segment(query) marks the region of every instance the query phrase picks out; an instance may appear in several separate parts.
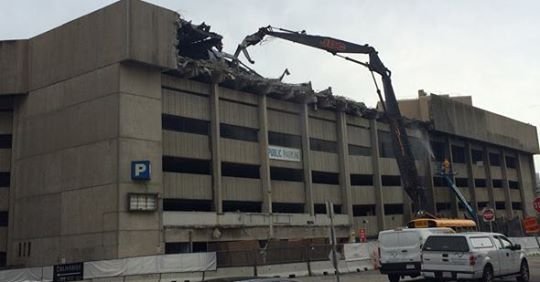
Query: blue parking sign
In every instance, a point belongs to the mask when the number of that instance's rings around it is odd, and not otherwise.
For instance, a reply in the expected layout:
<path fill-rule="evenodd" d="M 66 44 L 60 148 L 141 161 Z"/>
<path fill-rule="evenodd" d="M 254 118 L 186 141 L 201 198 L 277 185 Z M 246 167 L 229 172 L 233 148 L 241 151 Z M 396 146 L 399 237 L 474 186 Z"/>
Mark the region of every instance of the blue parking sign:
<path fill-rule="evenodd" d="M 132 161 L 131 166 L 131 176 L 132 180 L 150 180 L 151 178 L 151 166 L 150 161 L 146 160 L 141 160 L 143 161 Z"/>

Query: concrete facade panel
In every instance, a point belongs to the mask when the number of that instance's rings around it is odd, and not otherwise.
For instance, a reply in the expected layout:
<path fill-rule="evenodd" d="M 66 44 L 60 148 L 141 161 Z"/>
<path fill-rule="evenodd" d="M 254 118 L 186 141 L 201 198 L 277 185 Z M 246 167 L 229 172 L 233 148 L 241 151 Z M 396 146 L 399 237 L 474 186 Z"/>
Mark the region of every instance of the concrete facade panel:
<path fill-rule="evenodd" d="M 160 99 L 162 95 L 161 90 L 161 74 L 153 68 L 133 63 L 124 63 L 119 65 L 119 69 L 120 79 L 115 83 L 118 83 L 120 92 L 130 94 L 141 96 L 149 98 Z"/>
<path fill-rule="evenodd" d="M 352 194 L 352 201 L 351 201 L 353 205 L 358 204 L 374 204 L 375 202 L 375 189 L 374 187 L 366 186 L 352 186 L 351 192 Z"/>
<path fill-rule="evenodd" d="M 160 243 L 161 233 L 158 231 L 149 230 L 151 231 L 120 231 L 119 238 L 119 248 L 118 257 L 122 258 L 127 257 L 150 255 L 163 252 L 163 248 Z M 141 242 L 145 242 L 145 244 L 141 244 Z"/>
<path fill-rule="evenodd" d="M 212 179 L 210 175 L 190 174 L 163 172 L 163 198 L 201 199 L 212 200 Z"/>
<path fill-rule="evenodd" d="M 116 257 L 118 240 L 118 236 L 116 232 L 104 232 L 104 233 L 63 236 L 59 241 L 60 254 L 57 257 L 59 261 L 48 262 L 48 264 L 59 263 L 63 258 L 67 262 L 78 262 L 84 260 L 94 260 L 111 259 Z"/>
<path fill-rule="evenodd" d="M 499 201 L 504 202 L 506 197 L 505 196 L 504 191 L 501 190 L 503 189 L 498 188 L 496 189 L 494 189 L 494 197 L 495 201 Z"/>
<path fill-rule="evenodd" d="M 11 170 L 11 149 L 0 149 L 0 172 L 7 172 Z"/>
<path fill-rule="evenodd" d="M 4 188 L 0 188 L 0 211 L 8 211 L 9 209 L 9 188 L 2 187 Z"/>
<path fill-rule="evenodd" d="M 160 100 L 125 94 L 120 94 L 120 124 L 119 133 L 121 137 L 129 137 L 142 139 L 161 142 L 162 131 L 161 120 L 162 106 Z"/>
<path fill-rule="evenodd" d="M 232 89 L 221 87 L 219 91 L 219 97 L 227 100 L 238 101 L 242 103 L 249 104 L 254 105 L 252 106 L 257 106 L 258 104 L 257 98 L 258 94 L 255 94 L 237 91 Z"/>
<path fill-rule="evenodd" d="M 364 128 L 369 129 L 369 121 L 368 119 L 356 116 L 347 115 L 346 120 L 348 125 L 354 126 L 356 127 L 360 127 Z"/>
<path fill-rule="evenodd" d="M 272 109 L 289 112 L 292 113 L 297 113 L 301 112 L 302 106 L 302 105 L 295 103 L 274 99 L 267 99 L 267 105 L 270 111 L 270 109 Z"/>
<path fill-rule="evenodd" d="M 403 203 L 404 199 L 403 194 L 403 188 L 399 186 L 388 186 L 382 188 L 382 199 L 384 204 L 392 204 L 399 203 L 399 204 Z"/>
<path fill-rule="evenodd" d="M 501 167 L 490 166 L 490 171 L 492 179 L 502 179 L 502 171 Z"/>
<path fill-rule="evenodd" d="M 302 182 L 278 181 L 275 180 L 271 181 L 272 191 L 272 202 L 289 203 L 305 203 L 305 198 L 304 183 Z"/>
<path fill-rule="evenodd" d="M 161 189 L 162 177 L 162 150 L 161 143 L 152 141 L 128 138 L 119 138 L 118 175 L 120 183 L 129 183 L 138 187 L 137 189 L 147 188 L 158 191 Z M 151 169 L 151 180 L 139 182 L 131 180 L 131 161 L 147 160 L 150 161 Z"/>
<path fill-rule="evenodd" d="M 210 146 L 210 141 L 208 136 L 201 135 L 188 133 L 163 130 L 163 154 L 169 156 L 180 156 L 190 158 L 207 159 L 211 159 Z"/>
<path fill-rule="evenodd" d="M 507 169 L 507 176 L 508 180 L 513 181 L 518 181 L 518 173 L 516 169 L 508 168 Z"/>
<path fill-rule="evenodd" d="M 335 204 L 338 205 L 342 203 L 341 189 L 339 185 L 321 184 L 316 184 L 312 184 L 313 188 L 313 202 L 317 204 L 324 203 L 330 201 Z"/>
<path fill-rule="evenodd" d="M 228 124 L 237 125 L 257 129 L 259 124 L 258 117 L 258 108 L 255 106 L 250 106 L 243 104 L 238 103 L 225 100 L 220 100 L 219 105 L 220 122 Z"/>
<path fill-rule="evenodd" d="M 311 160 L 311 169 L 315 171 L 332 172 L 339 172 L 339 162 L 338 155 L 334 153 L 321 152 L 317 151 L 311 151 L 310 162 Z"/>
<path fill-rule="evenodd" d="M 159 215 L 157 210 L 153 212 L 121 212 L 118 214 L 119 218 L 119 230 L 129 230 L 150 231 L 154 231 L 159 230 Z M 147 242 L 140 242 L 141 245 Z"/>
<path fill-rule="evenodd" d="M 533 179 L 534 175 L 532 175 L 532 171 L 531 167 L 533 164 L 531 163 L 532 157 L 527 157 L 520 153 L 519 160 L 519 165 L 522 179 L 520 181 L 520 189 L 522 189 L 525 199 L 533 200 L 535 197 L 535 188 L 533 184 Z M 530 215 L 534 215 L 537 213 L 534 209 L 532 204 L 526 202 L 523 206 L 526 214 Z"/>
<path fill-rule="evenodd" d="M 373 166 L 371 157 L 365 156 L 350 156 L 348 157 L 349 161 L 349 166 L 351 174 L 372 174 L 373 172 Z"/>
<path fill-rule="evenodd" d="M 16 159 L 19 159 L 34 155 L 46 153 L 99 141 L 115 137 L 118 133 L 118 99 L 117 95 L 110 95 L 105 97 L 68 107 L 62 110 L 28 117 L 19 117 L 19 125 L 18 134 L 21 134 L 22 138 L 15 139 L 17 149 L 14 151 Z M 27 100 L 33 100 L 33 96 L 31 93 Z M 35 140 L 40 140 L 40 142 L 35 142 Z"/>
<path fill-rule="evenodd" d="M 309 106 L 308 108 L 310 117 L 332 121 L 335 121 L 336 119 L 336 112 L 331 110 L 322 109 Z"/>
<path fill-rule="evenodd" d="M 399 169 L 395 158 L 381 158 L 379 159 L 380 171 L 381 175 L 400 175 Z"/>
<path fill-rule="evenodd" d="M 473 164 L 472 168 L 474 177 L 477 178 L 486 178 L 486 174 L 484 165 Z"/>
<path fill-rule="evenodd" d="M 13 40 L 9 41 L 0 41 L 0 95 L 5 94 L 9 94 L 24 93 L 28 91 L 28 40 Z"/>
<path fill-rule="evenodd" d="M 210 85 L 198 81 L 180 78 L 165 74 L 162 74 L 162 86 L 175 89 L 178 91 L 182 91 L 183 90 L 187 92 L 194 93 L 207 96 L 210 95 Z"/>
<path fill-rule="evenodd" d="M 19 200 L 13 211 L 15 222 L 25 222 L 25 225 L 14 225 L 13 234 L 10 234 L 10 240 L 22 240 L 32 238 L 37 238 L 59 236 L 61 233 L 61 215 L 63 203 L 61 194 L 53 194 L 43 195 L 39 197 L 30 197 L 23 200 Z"/>
<path fill-rule="evenodd" d="M 398 227 L 402 227 L 404 224 L 404 216 L 402 215 L 386 215 L 385 218 L 384 223 L 385 221 L 385 225 L 384 229 L 393 229 Z"/>
<path fill-rule="evenodd" d="M 128 21 L 127 16 L 128 1 L 121 1 L 52 30 L 31 39 L 29 44 L 31 65 L 30 72 L 30 89 L 36 89 L 89 71 L 116 62 L 129 58 L 129 47 L 126 38 Z M 57 67 L 51 69 L 53 65 Z"/>
<path fill-rule="evenodd" d="M 23 256 L 18 256 L 18 252 L 19 244 L 21 244 L 21 250 L 23 249 L 22 244 L 30 242 L 27 240 L 15 240 L 14 242 L 12 238 L 10 238 L 11 244 L 9 250 L 9 256 L 11 264 L 16 264 L 23 265 L 21 264 L 40 265 L 52 265 L 60 262 L 61 256 L 61 243 L 58 237 L 44 237 L 40 238 L 34 238 L 31 240 L 32 244 L 31 249 L 31 254 L 29 257 Z"/>
<path fill-rule="evenodd" d="M 476 189 L 475 191 L 478 203 L 479 202 L 489 202 L 489 196 L 488 192 L 486 188 L 478 188 L 480 189 Z"/>
<path fill-rule="evenodd" d="M 251 179 L 245 178 L 231 177 L 224 176 L 222 179 L 223 196 L 223 200 L 251 201 L 262 201 L 262 185 L 260 179 Z"/>
<path fill-rule="evenodd" d="M 348 134 L 348 144 L 361 145 L 359 146 L 371 147 L 371 138 L 369 129 L 355 126 L 349 126 L 351 125 L 347 126 Z"/>
<path fill-rule="evenodd" d="M 209 99 L 206 97 L 183 92 L 178 92 L 166 89 L 163 89 L 162 105 L 163 113 L 185 117 L 200 119 L 205 120 L 210 120 L 209 107 Z"/>
<path fill-rule="evenodd" d="M 436 187 L 434 188 L 434 192 L 435 198 L 437 202 L 449 202 L 451 193 L 449 188 L 445 186 L 446 187 Z"/>
<path fill-rule="evenodd" d="M 296 114 L 292 114 L 273 110 L 269 109 L 267 113 L 268 117 L 268 130 L 271 131 L 296 135 L 301 135 L 301 126 L 300 116 Z M 268 101 L 272 101 L 269 98 Z"/>
<path fill-rule="evenodd" d="M 0 227 L 0 252 L 6 252 L 7 250 L 7 237 L 8 231 L 7 227 Z"/>
<path fill-rule="evenodd" d="M 309 130 L 311 138 L 315 138 L 332 141 L 337 141 L 337 130 L 336 123 L 331 121 L 323 120 L 317 118 L 309 117 Z"/>
<path fill-rule="evenodd" d="M 12 133 L 13 123 L 13 113 L 11 112 L 0 112 L 0 134 L 10 134 Z"/>
<path fill-rule="evenodd" d="M 270 166 L 275 167 L 284 167 L 289 168 L 302 169 L 303 165 L 302 162 L 290 161 L 272 160 L 270 160 Z"/>
<path fill-rule="evenodd" d="M 118 200 L 118 194 L 116 189 L 116 185 L 112 185 L 99 186 L 63 192 L 61 196 L 62 205 L 61 220 L 61 235 L 73 235 L 85 233 L 99 233 L 105 231 L 105 226 L 110 227 L 111 223 L 104 221 L 112 219 L 107 215 L 115 214 Z"/>
<path fill-rule="evenodd" d="M 222 151 L 222 156 L 221 154 L 222 161 L 227 162 L 243 163 L 252 164 L 260 164 L 259 144 L 257 143 L 245 141 L 229 139 L 224 138 L 220 138 L 220 147 Z"/>
<path fill-rule="evenodd" d="M 521 202 L 522 198 L 521 200 L 521 195 L 519 190 L 510 190 L 510 197 L 512 202 Z M 525 204 L 530 204 L 528 203 L 527 203 Z"/>
<path fill-rule="evenodd" d="M 367 236 L 374 236 L 378 235 L 380 229 L 379 228 L 376 216 L 363 216 L 359 217 L 354 217 L 353 220 L 353 224 L 355 232 L 355 236 L 359 234 L 359 229 L 365 229 L 365 231 Z"/>

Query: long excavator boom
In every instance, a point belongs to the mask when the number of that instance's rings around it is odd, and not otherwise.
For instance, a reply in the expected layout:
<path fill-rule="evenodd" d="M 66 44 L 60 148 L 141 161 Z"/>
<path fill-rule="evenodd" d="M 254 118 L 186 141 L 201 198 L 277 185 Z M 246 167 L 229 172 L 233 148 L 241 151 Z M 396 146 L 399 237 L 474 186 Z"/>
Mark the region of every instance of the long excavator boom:
<path fill-rule="evenodd" d="M 255 63 L 251 59 L 246 48 L 259 43 L 267 36 L 275 37 L 316 48 L 324 50 L 345 59 L 367 67 L 371 71 L 380 75 L 382 80 L 384 95 L 384 100 L 378 88 L 377 90 L 390 127 L 390 132 L 392 139 L 393 151 L 401 174 L 402 186 L 414 204 L 417 212 L 425 211 L 432 212 L 431 207 L 426 206 L 427 201 L 423 187 L 421 186 L 410 144 L 394 92 L 391 80 L 391 73 L 384 65 L 380 59 L 376 50 L 372 47 L 368 45 L 361 45 L 329 37 L 313 35 L 309 35 L 304 32 L 296 32 L 284 29 L 277 29 L 280 31 L 276 31 L 270 26 L 261 28 L 255 33 L 246 37 L 235 52 L 234 57 L 237 58 L 242 52 L 250 62 Z M 369 62 L 362 62 L 352 58 L 341 55 L 345 53 L 365 54 L 369 56 Z"/>

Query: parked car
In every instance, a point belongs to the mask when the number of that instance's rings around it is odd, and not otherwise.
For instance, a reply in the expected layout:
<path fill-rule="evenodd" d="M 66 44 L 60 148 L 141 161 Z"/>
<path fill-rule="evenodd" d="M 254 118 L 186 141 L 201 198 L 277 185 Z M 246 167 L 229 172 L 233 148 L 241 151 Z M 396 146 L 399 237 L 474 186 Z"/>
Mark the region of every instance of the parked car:
<path fill-rule="evenodd" d="M 440 281 L 450 279 L 454 280 L 459 279 L 476 279 L 487 282 L 492 281 L 495 277 L 510 276 L 516 276 L 518 281 L 525 282 L 529 281 L 529 267 L 525 252 L 521 250 L 520 244 L 513 244 L 508 238 L 501 234 L 496 233 L 476 232 L 471 233 L 449 234 L 443 234 L 430 235 L 423 246 L 422 259 L 422 273 L 424 277 L 436 279 Z"/>
<path fill-rule="evenodd" d="M 379 248 L 379 255 L 380 273 L 388 275 L 388 279 L 392 282 L 398 282 L 401 277 L 407 276 L 416 277 L 421 275 L 421 252 L 423 244 L 430 234 L 447 234 L 455 232 L 450 228 L 397 228 L 397 229 L 381 231 L 378 236 Z"/>

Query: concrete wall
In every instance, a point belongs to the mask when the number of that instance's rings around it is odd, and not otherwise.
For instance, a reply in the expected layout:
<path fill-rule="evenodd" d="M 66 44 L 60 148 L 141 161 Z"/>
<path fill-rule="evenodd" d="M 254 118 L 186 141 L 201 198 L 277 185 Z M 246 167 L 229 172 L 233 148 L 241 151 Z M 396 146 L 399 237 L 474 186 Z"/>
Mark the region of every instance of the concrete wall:
<path fill-rule="evenodd" d="M 14 40 L 10 41 L 0 41 L 0 95 L 15 94 L 19 94 L 26 93 L 28 88 L 27 83 L 28 85 L 28 40 Z"/>

